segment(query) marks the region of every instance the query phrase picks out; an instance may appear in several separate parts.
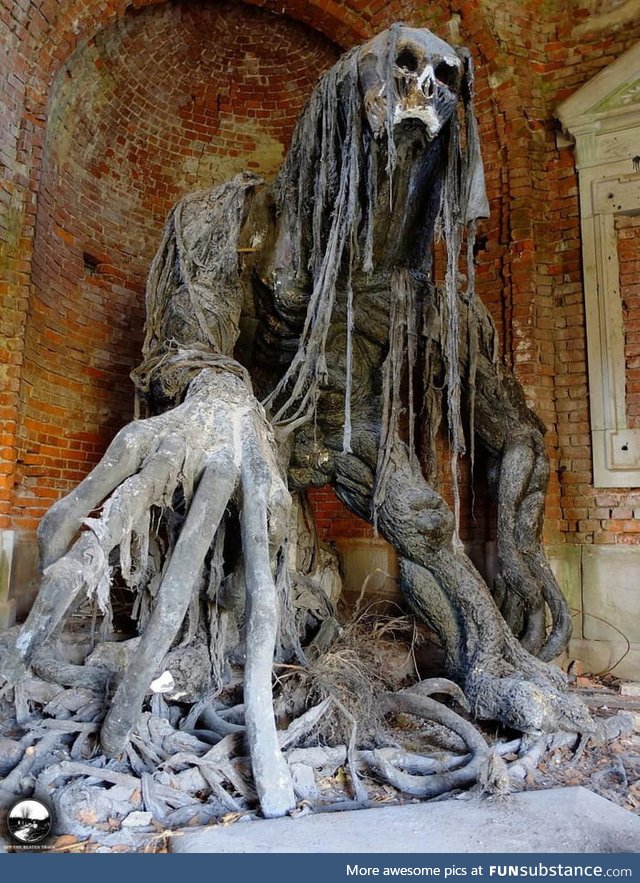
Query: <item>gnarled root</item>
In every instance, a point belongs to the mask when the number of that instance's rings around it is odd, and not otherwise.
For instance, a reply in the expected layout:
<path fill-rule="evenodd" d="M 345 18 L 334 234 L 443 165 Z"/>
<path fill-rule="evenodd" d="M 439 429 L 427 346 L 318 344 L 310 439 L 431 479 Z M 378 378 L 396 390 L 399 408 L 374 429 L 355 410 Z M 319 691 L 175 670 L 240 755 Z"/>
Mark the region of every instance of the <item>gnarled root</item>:
<path fill-rule="evenodd" d="M 21 713 L 23 736 L 13 740 L 0 740 L 0 767 L 5 775 L 0 802 L 10 787 L 12 800 L 16 794 L 34 795 L 54 801 L 62 833 L 116 842 L 126 834 L 101 834 L 133 810 L 148 812 L 155 823 L 170 829 L 193 823 L 255 814 L 256 789 L 249 777 L 243 732 L 228 733 L 213 747 L 175 726 L 189 725 L 189 715 L 171 722 L 153 712 L 142 713 L 129 737 L 127 751 L 117 767 L 94 750 L 100 712 L 91 703 L 91 691 L 77 688 L 65 689 L 28 677 L 22 687 L 21 705 L 31 706 L 31 714 Z M 489 744 L 469 721 L 429 697 L 431 693 L 446 694 L 465 703 L 457 685 L 437 677 L 397 693 L 384 693 L 378 698 L 384 712 L 399 712 L 434 722 L 456 734 L 467 746 L 468 753 L 440 752 L 436 758 L 414 754 L 394 745 L 365 751 L 354 745 L 296 747 L 315 741 L 314 732 L 325 723 L 335 700 L 327 698 L 306 711 L 277 736 L 301 804 L 295 812 L 321 812 L 354 809 L 400 799 L 402 793 L 429 800 L 452 790 L 477 785 L 484 793 L 504 793 L 510 781 L 517 787 L 530 778 L 547 751 L 575 744 L 578 735 L 568 733 Z M 225 707 L 215 699 L 208 706 L 214 713 L 195 712 L 206 724 L 242 728 L 246 707 Z M 632 731 L 631 716 L 621 714 L 605 720 L 600 737 L 609 740 Z M 348 795 L 343 774 L 339 774 L 329 794 L 325 785 L 343 767 L 349 767 L 352 794 Z M 380 794 L 366 777 L 372 770 L 387 785 Z M 71 714 L 66 720 L 39 716 L 34 706 L 41 706 L 44 714 Z M 359 775 L 364 775 L 368 791 L 357 785 Z M 501 758 L 507 755 L 519 755 L 506 766 Z M 394 795 L 388 785 L 401 793 Z"/>
<path fill-rule="evenodd" d="M 579 698 L 569 693 L 566 678 L 562 671 L 528 653 L 506 626 L 477 572 L 463 554 L 445 549 L 431 557 L 430 569 L 407 559 L 399 560 L 402 584 L 410 604 L 418 615 L 433 625 L 444 644 L 448 669 L 460 683 L 476 718 L 497 720 L 521 732 L 530 734 L 553 733 L 560 730 L 589 733 L 594 732 L 594 723 L 587 709 Z"/>
<path fill-rule="evenodd" d="M 508 778 L 505 764 L 497 753 L 493 752 L 484 738 L 474 726 L 452 710 L 423 693 L 442 692 L 443 688 L 454 696 L 459 688 L 452 684 L 447 685 L 444 679 L 437 679 L 438 683 L 430 686 L 428 682 L 398 693 L 383 694 L 382 700 L 387 710 L 405 712 L 446 727 L 463 739 L 470 751 L 470 757 L 464 766 L 428 775 L 416 775 L 397 768 L 378 751 L 373 751 L 373 764 L 378 773 L 401 792 L 423 798 L 432 798 L 459 787 L 467 786 L 481 780 L 488 791 L 508 790 Z"/>

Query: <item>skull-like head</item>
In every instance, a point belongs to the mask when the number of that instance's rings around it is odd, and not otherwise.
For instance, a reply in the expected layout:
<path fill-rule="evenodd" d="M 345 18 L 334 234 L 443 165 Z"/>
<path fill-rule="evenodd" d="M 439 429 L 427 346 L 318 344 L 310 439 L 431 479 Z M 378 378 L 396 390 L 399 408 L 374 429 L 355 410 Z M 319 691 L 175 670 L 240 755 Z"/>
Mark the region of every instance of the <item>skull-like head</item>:
<path fill-rule="evenodd" d="M 396 25 L 360 47 L 358 65 L 365 110 L 369 124 L 375 136 L 380 135 L 389 122 L 395 126 L 405 120 L 416 120 L 424 125 L 428 139 L 433 140 L 453 113 L 463 81 L 464 64 L 453 48 L 427 30 Z"/>

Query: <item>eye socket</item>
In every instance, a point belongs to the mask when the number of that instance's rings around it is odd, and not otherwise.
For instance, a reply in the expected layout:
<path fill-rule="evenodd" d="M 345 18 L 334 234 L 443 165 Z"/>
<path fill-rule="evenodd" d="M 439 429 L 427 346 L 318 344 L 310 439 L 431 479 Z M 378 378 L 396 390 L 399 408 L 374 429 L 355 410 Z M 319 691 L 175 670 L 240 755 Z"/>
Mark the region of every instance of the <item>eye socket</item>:
<path fill-rule="evenodd" d="M 437 80 L 452 90 L 456 89 L 459 83 L 459 71 L 457 67 L 443 60 L 434 68 L 434 73 Z"/>
<path fill-rule="evenodd" d="M 396 62 L 397 66 L 409 72 L 414 73 L 418 72 L 418 59 L 411 49 L 405 46 L 400 52 L 397 57 Z"/>

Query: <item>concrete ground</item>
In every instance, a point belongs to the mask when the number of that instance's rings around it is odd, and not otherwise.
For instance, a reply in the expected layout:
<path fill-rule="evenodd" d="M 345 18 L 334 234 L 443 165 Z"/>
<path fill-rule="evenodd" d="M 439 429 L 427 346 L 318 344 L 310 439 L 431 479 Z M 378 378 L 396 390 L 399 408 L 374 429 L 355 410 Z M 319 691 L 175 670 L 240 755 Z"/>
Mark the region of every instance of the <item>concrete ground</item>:
<path fill-rule="evenodd" d="M 541 791 L 524 792 L 497 799 L 466 798 L 427 803 L 384 807 L 348 812 L 339 812 L 261 821 L 240 821 L 231 825 L 186 830 L 174 834 L 170 840 L 170 851 L 174 853 L 505 853 L 640 853 L 640 818 L 581 786 Z"/>

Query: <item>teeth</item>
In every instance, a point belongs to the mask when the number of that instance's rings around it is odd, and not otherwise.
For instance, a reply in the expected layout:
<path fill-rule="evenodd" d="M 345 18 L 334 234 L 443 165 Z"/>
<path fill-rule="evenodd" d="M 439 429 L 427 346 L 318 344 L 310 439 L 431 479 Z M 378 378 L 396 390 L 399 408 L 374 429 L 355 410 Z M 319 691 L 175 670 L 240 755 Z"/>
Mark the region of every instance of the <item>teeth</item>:
<path fill-rule="evenodd" d="M 435 77 L 434 70 L 432 65 L 427 65 L 422 72 L 418 77 L 417 82 L 418 89 L 423 90 L 423 86 L 424 82 L 428 79 L 431 87 L 427 94 L 432 94 L 433 90 L 433 84 Z"/>
<path fill-rule="evenodd" d="M 430 139 L 434 138 L 440 129 L 441 125 L 440 121 L 433 107 L 422 107 L 404 108 L 396 106 L 394 117 L 394 126 L 404 119 L 413 119 L 421 121 L 424 125 Z"/>

